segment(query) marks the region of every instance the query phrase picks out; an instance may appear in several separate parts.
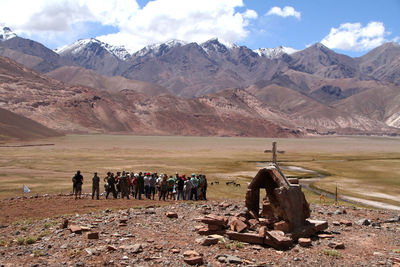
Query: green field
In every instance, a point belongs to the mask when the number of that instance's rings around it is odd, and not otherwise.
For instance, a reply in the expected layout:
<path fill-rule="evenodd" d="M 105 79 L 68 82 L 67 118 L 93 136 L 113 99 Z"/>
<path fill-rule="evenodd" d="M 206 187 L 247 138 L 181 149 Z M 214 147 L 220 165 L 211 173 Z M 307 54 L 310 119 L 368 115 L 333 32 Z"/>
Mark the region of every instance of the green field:
<path fill-rule="evenodd" d="M 32 190 L 32 194 L 70 192 L 72 187 L 71 179 L 76 170 L 81 170 L 84 176 L 84 192 L 90 192 L 90 180 L 95 170 L 104 178 L 106 171 L 144 171 L 173 174 L 177 171 L 181 174 L 202 173 L 206 174 L 209 182 L 220 181 L 219 185 L 209 186 L 209 196 L 216 198 L 243 198 L 247 184 L 257 171 L 271 159 L 271 153 L 264 153 L 264 149 L 271 149 L 272 141 L 278 141 L 278 150 L 285 150 L 284 154 L 278 154 L 279 165 L 297 166 L 316 171 L 327 176 L 313 184 L 317 187 L 332 193 L 338 185 L 339 193 L 393 204 L 400 205 L 400 139 L 385 137 L 322 137 L 294 139 L 246 138 L 220 137 L 177 137 L 98 135 L 70 135 L 65 137 L 48 139 L 29 143 L 33 144 L 50 143 L 55 145 L 49 146 L 15 147 L 0 147 L 0 197 L 22 195 L 22 185 L 25 184 Z M 285 171 L 285 175 L 300 177 L 313 176 L 313 174 L 297 171 Z M 227 180 L 233 180 L 242 185 L 239 187 L 225 186 Z M 307 191 L 307 197 L 314 202 L 318 199 Z"/>

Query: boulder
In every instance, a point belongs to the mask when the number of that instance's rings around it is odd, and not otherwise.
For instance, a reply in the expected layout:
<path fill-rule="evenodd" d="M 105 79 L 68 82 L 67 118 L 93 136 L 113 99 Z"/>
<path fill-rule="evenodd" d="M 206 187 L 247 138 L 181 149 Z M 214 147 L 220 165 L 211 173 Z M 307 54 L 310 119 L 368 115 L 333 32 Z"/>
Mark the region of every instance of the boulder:
<path fill-rule="evenodd" d="M 343 242 L 331 242 L 327 245 L 331 248 L 338 249 L 344 249 L 345 247 L 345 246 Z"/>
<path fill-rule="evenodd" d="M 263 241 L 267 244 L 277 249 L 286 249 L 293 245 L 293 239 L 288 236 L 287 237 L 283 231 L 275 230 L 271 230 L 273 231 L 267 231 L 265 240 Z"/>
<path fill-rule="evenodd" d="M 202 265 L 203 263 L 203 257 L 201 256 L 192 256 L 188 257 L 184 257 L 184 262 L 190 265 Z"/>
<path fill-rule="evenodd" d="M 97 232 L 90 232 L 87 234 L 87 238 L 90 239 L 99 239 L 99 233 Z"/>
<path fill-rule="evenodd" d="M 258 233 L 239 233 L 231 231 L 227 231 L 226 233 L 230 239 L 253 244 L 263 244 L 264 242 L 264 237 L 259 236 Z"/>
<path fill-rule="evenodd" d="M 83 233 L 82 232 L 82 230 L 80 226 L 78 225 L 71 225 L 70 224 L 69 229 L 72 233 L 79 234 Z"/>
<path fill-rule="evenodd" d="M 245 223 L 241 220 L 236 217 L 233 217 L 230 222 L 230 229 L 237 232 L 242 232 L 246 229 L 248 228 L 247 224 Z"/>
<path fill-rule="evenodd" d="M 285 221 L 280 221 L 275 223 L 274 224 L 274 230 L 277 230 L 282 231 L 286 233 L 288 233 L 290 231 L 289 228 L 289 224 Z"/>
<path fill-rule="evenodd" d="M 175 212 L 167 212 L 166 215 L 168 218 L 178 218 L 178 214 Z"/>
<path fill-rule="evenodd" d="M 206 246 L 214 245 L 218 243 L 219 239 L 217 238 L 212 237 L 208 236 L 206 237 L 197 238 L 196 241 L 198 243 L 201 245 Z"/>
<path fill-rule="evenodd" d="M 298 244 L 303 247 L 310 247 L 312 244 L 312 242 L 310 238 L 299 238 L 298 240 Z"/>

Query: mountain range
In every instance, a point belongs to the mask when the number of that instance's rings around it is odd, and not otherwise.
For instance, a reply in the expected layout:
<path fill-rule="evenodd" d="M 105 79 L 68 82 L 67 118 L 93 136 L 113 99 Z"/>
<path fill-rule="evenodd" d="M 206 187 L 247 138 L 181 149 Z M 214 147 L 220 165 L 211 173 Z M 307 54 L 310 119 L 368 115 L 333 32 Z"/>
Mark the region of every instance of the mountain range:
<path fill-rule="evenodd" d="M 60 132 L 90 132 L 179 135 L 280 136 L 300 136 L 314 134 L 377 134 L 396 135 L 400 133 L 400 45 L 396 43 L 384 43 L 358 59 L 337 53 L 319 43 L 300 51 L 287 47 L 252 49 L 213 39 L 200 44 L 172 40 L 166 43 L 150 45 L 132 54 L 122 47 L 112 46 L 95 39 L 84 39 L 53 51 L 34 41 L 18 37 L 7 27 L 0 31 L 0 72 L 0 107 L 30 118 Z"/>

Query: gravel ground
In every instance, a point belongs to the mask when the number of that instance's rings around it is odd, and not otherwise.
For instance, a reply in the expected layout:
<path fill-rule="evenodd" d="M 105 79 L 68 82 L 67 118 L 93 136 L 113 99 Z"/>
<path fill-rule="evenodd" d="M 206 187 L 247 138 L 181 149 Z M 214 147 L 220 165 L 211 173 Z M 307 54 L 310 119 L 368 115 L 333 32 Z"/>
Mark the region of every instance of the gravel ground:
<path fill-rule="evenodd" d="M 4 199 L 0 201 L 2 216 L 0 230 L 0 266 L 153 266 L 185 266 L 184 255 L 186 251 L 193 250 L 199 254 L 205 266 L 400 266 L 400 221 L 399 214 L 393 211 L 364 209 L 358 208 L 327 205 L 311 205 L 311 219 L 327 220 L 329 224 L 324 236 L 312 236 L 312 247 L 306 248 L 295 244 L 290 249 L 282 251 L 269 247 L 233 241 L 224 236 L 216 245 L 204 246 L 195 241 L 200 237 L 196 230 L 201 224 L 195 220 L 207 213 L 228 216 L 236 214 L 244 209 L 243 201 L 225 201 L 223 206 L 219 201 L 198 202 L 135 200 L 102 200 L 98 201 L 87 198 L 76 201 L 65 195 L 47 195 L 34 198 L 24 198 Z M 69 225 L 77 225 L 83 230 L 81 234 L 72 232 L 69 228 L 61 229 L 60 225 L 67 218 Z M 334 242 L 344 244 L 344 249 L 333 249 L 328 245 Z M 88 239 L 88 233 L 94 233 L 98 233 L 98 239 Z M 166 216 L 167 212 L 177 213 L 178 218 L 170 218 Z"/>

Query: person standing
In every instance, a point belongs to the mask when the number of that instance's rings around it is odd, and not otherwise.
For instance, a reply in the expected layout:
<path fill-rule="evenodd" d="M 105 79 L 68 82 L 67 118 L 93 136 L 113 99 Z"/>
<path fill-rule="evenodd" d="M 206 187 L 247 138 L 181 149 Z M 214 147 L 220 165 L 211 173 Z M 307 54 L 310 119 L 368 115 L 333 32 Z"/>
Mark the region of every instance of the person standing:
<path fill-rule="evenodd" d="M 160 192 L 159 199 L 160 201 L 162 197 L 165 202 L 165 200 L 167 193 L 168 187 L 167 180 L 167 176 L 164 174 L 162 177 L 162 178 L 160 186 Z"/>
<path fill-rule="evenodd" d="M 118 198 L 117 197 L 117 194 L 115 188 L 115 179 L 113 173 L 109 173 L 107 177 L 107 181 L 108 187 L 107 185 L 106 199 L 108 198 L 110 191 L 113 195 L 114 199 Z"/>
<path fill-rule="evenodd" d="M 203 175 L 204 183 L 203 190 L 203 194 L 204 200 L 207 200 L 206 194 L 207 192 L 208 183 L 207 180 L 206 175 Z"/>
<path fill-rule="evenodd" d="M 140 201 L 141 199 L 141 195 L 143 190 L 144 184 L 143 175 L 142 177 L 142 172 L 139 172 L 138 176 L 136 178 L 135 196 L 135 200 L 136 199 L 138 198 Z"/>
<path fill-rule="evenodd" d="M 185 199 L 184 190 L 184 182 L 183 177 L 179 176 L 177 182 L 177 199 L 178 201 L 181 195 L 181 199 L 183 200 Z"/>
<path fill-rule="evenodd" d="M 150 199 L 150 173 L 145 173 L 145 176 L 143 178 L 144 183 L 144 187 L 145 197 L 148 199 Z"/>
<path fill-rule="evenodd" d="M 121 176 L 120 177 L 119 182 L 121 193 L 121 199 L 122 199 L 126 196 L 128 200 L 129 198 L 129 190 L 128 181 L 128 177 L 125 171 L 123 171 Z"/>
<path fill-rule="evenodd" d="M 81 198 L 81 194 L 83 181 L 83 176 L 82 176 L 80 171 L 78 170 L 76 174 L 74 175 L 73 180 L 74 189 L 75 195 L 75 199 L 77 199 L 79 194 L 79 199 Z"/>
<path fill-rule="evenodd" d="M 190 199 L 191 189 L 191 185 L 190 180 L 188 177 L 187 179 L 184 173 L 183 178 L 185 181 L 184 182 L 184 192 L 185 200 L 189 200 Z"/>
<path fill-rule="evenodd" d="M 100 178 L 97 174 L 97 172 L 95 172 L 93 177 L 92 180 L 92 198 L 93 200 L 96 193 L 96 197 L 98 201 L 99 199 L 99 191 L 100 185 L 99 187 L 100 182 Z"/>
<path fill-rule="evenodd" d="M 197 192 L 197 191 L 199 183 L 199 182 L 194 173 L 193 173 L 191 178 L 190 181 L 191 187 L 190 200 L 193 200 L 193 196 L 197 202 L 198 199 Z"/>
<path fill-rule="evenodd" d="M 149 185 L 150 183 L 149 195 L 150 199 L 153 199 L 154 201 L 155 195 L 155 189 L 157 180 L 156 175 L 157 174 L 152 174 L 150 178 Z M 151 196 L 152 194 L 152 198 Z"/>

